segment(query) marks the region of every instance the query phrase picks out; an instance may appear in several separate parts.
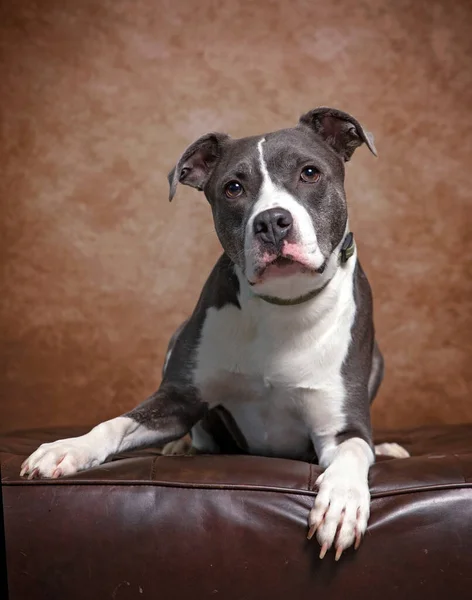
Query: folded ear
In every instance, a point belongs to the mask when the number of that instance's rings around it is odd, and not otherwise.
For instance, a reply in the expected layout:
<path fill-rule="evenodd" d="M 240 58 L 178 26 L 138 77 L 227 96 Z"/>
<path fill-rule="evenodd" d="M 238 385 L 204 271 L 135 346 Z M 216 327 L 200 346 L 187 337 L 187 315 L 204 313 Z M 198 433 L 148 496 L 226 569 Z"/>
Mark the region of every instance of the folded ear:
<path fill-rule="evenodd" d="M 365 142 L 371 152 L 377 157 L 377 152 L 374 143 L 373 135 L 364 129 L 357 120 L 347 113 L 341 111 L 336 109 L 325 107 L 319 107 L 301 116 L 300 122 L 311 127 L 319 135 L 342 157 L 345 162 L 349 161 L 356 148 Z"/>
<path fill-rule="evenodd" d="M 197 140 L 187 148 L 179 160 L 175 168 L 169 173 L 168 178 L 170 188 L 169 195 L 169 202 L 174 198 L 178 182 L 188 185 L 202 191 L 218 161 L 221 155 L 222 143 L 230 137 L 225 134 L 215 133 L 208 133 Z"/>

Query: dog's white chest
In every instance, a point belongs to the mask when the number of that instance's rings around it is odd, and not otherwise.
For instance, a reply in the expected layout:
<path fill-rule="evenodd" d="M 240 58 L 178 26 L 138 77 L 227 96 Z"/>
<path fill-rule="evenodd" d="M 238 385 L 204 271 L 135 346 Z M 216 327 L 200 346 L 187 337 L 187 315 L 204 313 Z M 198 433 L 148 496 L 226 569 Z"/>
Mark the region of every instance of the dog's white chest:
<path fill-rule="evenodd" d="M 309 315 L 305 307 L 267 307 L 257 302 L 243 311 L 230 304 L 218 310 L 214 308 L 209 309 L 202 329 L 195 370 L 195 382 L 202 395 L 202 399 L 211 407 L 222 405 L 231 413 L 248 444 L 250 451 L 255 453 L 294 456 L 306 452 L 311 446 L 312 433 L 321 431 L 328 433 L 338 429 L 344 418 L 343 410 L 344 388 L 341 370 L 348 348 L 355 308 L 353 302 L 335 304 L 329 308 L 317 306 L 320 315 Z"/>

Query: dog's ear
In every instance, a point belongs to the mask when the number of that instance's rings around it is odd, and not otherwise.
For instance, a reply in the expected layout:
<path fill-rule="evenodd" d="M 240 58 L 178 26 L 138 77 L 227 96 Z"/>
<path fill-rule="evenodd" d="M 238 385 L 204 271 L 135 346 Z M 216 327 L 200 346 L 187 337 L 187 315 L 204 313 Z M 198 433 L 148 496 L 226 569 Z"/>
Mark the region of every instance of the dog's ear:
<path fill-rule="evenodd" d="M 221 155 L 222 143 L 230 137 L 228 135 L 219 133 L 209 133 L 202 136 L 187 148 L 179 160 L 174 169 L 169 173 L 168 178 L 170 188 L 169 193 L 169 202 L 174 198 L 178 182 L 188 185 L 202 191 L 219 159 Z"/>
<path fill-rule="evenodd" d="M 377 152 L 374 143 L 373 135 L 364 129 L 357 120 L 347 113 L 341 111 L 336 109 L 325 107 L 319 107 L 301 116 L 300 123 L 307 125 L 310 127 L 328 143 L 346 162 L 349 161 L 356 148 L 364 142 L 372 153 L 377 157 Z"/>

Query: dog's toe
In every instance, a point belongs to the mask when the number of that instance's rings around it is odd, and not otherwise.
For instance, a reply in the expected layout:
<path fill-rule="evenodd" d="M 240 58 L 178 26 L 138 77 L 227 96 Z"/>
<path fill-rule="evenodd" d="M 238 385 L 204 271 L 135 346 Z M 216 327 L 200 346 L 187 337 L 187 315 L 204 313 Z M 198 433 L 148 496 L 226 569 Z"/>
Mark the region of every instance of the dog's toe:
<path fill-rule="evenodd" d="M 401 459 L 411 457 L 408 451 L 397 443 L 383 443 L 375 446 L 375 454 L 379 456 L 387 456 Z"/>

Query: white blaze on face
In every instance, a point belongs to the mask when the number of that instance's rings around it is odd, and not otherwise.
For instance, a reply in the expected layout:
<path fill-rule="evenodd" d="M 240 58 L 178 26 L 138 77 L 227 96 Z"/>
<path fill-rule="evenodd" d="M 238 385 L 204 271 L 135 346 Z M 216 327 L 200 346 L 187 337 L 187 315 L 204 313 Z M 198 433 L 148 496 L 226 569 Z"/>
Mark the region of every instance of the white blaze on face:
<path fill-rule="evenodd" d="M 274 183 L 270 176 L 263 155 L 263 145 L 265 137 L 258 142 L 259 164 L 263 180 L 259 196 L 254 206 L 246 227 L 245 240 L 246 278 L 250 281 L 255 281 L 257 268 L 262 257 L 254 232 L 253 224 L 257 215 L 266 210 L 273 208 L 281 208 L 290 212 L 293 220 L 293 236 L 294 242 L 285 242 L 284 252 L 311 269 L 315 270 L 322 266 L 325 259 L 318 246 L 315 228 L 311 216 L 301 203 L 291 194 Z M 294 278 L 309 279 L 305 274 L 295 274 L 291 276 L 284 276 L 283 280 L 290 280 L 292 286 Z"/>

